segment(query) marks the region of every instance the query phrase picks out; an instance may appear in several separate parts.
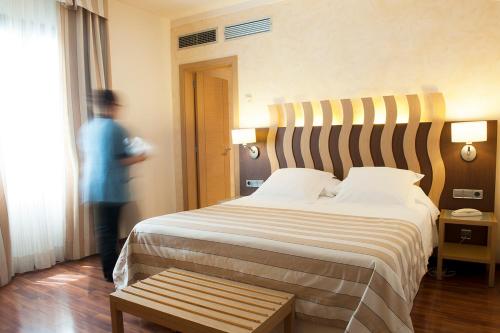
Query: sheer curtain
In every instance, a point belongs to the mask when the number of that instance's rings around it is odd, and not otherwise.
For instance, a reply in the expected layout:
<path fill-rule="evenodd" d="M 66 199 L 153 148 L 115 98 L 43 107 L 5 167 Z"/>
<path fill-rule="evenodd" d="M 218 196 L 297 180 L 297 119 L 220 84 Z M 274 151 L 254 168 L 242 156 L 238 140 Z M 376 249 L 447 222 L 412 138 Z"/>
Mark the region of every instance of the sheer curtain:
<path fill-rule="evenodd" d="M 57 26 L 58 21 L 56 0 L 0 0 L 0 169 L 3 180 L 9 222 L 12 265 L 13 274 L 48 267 L 64 259 L 65 225 L 65 190 L 64 119 Z"/>

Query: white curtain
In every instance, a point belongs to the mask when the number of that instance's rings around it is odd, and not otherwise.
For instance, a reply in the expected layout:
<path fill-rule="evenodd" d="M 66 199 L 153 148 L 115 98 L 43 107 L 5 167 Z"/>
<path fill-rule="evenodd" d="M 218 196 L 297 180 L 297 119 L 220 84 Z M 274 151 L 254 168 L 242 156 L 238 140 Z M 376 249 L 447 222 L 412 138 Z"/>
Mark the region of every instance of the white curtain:
<path fill-rule="evenodd" d="M 0 0 L 0 168 L 4 186 L 9 222 L 13 274 L 49 267 L 64 258 L 65 226 L 65 176 L 63 100 L 57 25 L 58 21 L 57 4 L 55 0 Z"/>

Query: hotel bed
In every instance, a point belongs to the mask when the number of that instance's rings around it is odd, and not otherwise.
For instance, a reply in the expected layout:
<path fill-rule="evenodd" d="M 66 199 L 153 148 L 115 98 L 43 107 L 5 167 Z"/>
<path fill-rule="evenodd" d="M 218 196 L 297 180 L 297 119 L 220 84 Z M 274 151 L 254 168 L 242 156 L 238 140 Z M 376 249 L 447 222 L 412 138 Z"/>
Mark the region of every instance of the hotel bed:
<path fill-rule="evenodd" d="M 296 294 L 296 311 L 298 322 L 298 332 L 328 332 L 337 331 L 360 332 L 413 332 L 410 313 L 421 279 L 426 272 L 427 261 L 435 244 L 437 210 L 429 200 L 414 200 L 408 205 L 377 203 L 344 202 L 337 197 L 320 196 L 317 200 L 300 200 L 296 198 L 253 195 L 219 205 L 152 218 L 138 224 L 131 233 L 122 251 L 114 272 L 116 288 L 123 288 L 135 280 L 157 273 L 170 266 Z"/>

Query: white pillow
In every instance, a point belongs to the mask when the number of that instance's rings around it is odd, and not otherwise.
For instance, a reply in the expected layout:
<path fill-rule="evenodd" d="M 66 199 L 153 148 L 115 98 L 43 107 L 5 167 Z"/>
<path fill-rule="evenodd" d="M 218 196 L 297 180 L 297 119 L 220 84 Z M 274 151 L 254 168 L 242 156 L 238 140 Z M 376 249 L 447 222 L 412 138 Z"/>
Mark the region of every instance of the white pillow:
<path fill-rule="evenodd" d="M 336 198 L 337 202 L 365 203 L 386 204 L 407 205 L 411 204 L 414 198 L 412 195 L 412 186 L 421 179 L 423 175 L 407 170 L 385 167 L 353 167 L 350 170 L 347 178 L 343 181 L 339 192 Z"/>
<path fill-rule="evenodd" d="M 341 181 L 335 177 L 331 177 L 326 184 L 324 188 L 320 194 L 320 196 L 329 197 L 334 197 L 339 193 Z"/>
<path fill-rule="evenodd" d="M 254 193 L 253 196 L 258 197 L 284 199 L 311 202 L 317 200 L 328 181 L 332 179 L 333 175 L 334 174 L 318 170 L 303 168 L 285 168 L 276 170 Z"/>
<path fill-rule="evenodd" d="M 440 210 L 438 209 L 434 203 L 425 193 L 419 186 L 415 185 L 414 184 L 412 190 L 412 194 L 414 197 L 415 203 L 424 205 L 425 206 L 429 209 L 429 212 L 432 218 L 432 221 L 435 222 L 440 214 Z"/>

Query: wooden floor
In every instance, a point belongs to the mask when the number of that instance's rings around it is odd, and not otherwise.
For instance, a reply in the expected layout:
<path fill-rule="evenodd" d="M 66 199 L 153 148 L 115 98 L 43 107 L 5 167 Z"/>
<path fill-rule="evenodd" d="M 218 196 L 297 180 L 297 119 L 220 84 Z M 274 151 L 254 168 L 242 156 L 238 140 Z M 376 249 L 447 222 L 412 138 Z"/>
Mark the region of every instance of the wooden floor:
<path fill-rule="evenodd" d="M 108 303 L 108 294 L 113 291 L 113 285 L 103 279 L 97 257 L 92 257 L 84 260 L 61 264 L 47 270 L 19 275 L 7 286 L 0 288 L 0 332 L 30 332 L 45 333 L 90 332 L 94 333 L 111 331 Z M 412 318 L 416 332 L 468 332 L 488 333 L 500 332 L 500 275 L 497 271 L 497 283 L 495 288 L 486 287 L 486 274 L 471 274 L 466 271 L 481 271 L 482 267 L 473 266 L 459 273 L 457 277 L 449 278 L 442 282 L 428 276 L 424 278 L 414 304 Z M 165 329 L 125 314 L 125 332 L 170 332 Z"/>

